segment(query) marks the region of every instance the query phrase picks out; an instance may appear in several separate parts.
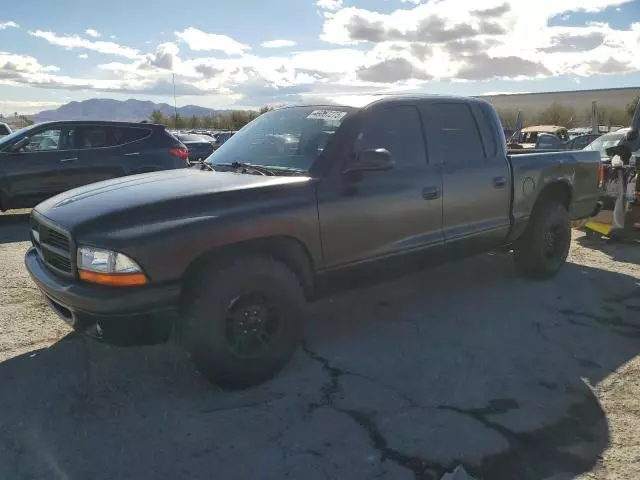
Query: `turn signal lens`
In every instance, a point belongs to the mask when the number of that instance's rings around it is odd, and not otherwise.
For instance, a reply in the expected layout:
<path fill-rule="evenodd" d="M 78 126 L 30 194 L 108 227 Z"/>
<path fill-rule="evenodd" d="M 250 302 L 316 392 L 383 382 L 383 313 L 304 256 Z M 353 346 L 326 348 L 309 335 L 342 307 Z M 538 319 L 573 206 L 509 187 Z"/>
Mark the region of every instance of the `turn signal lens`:
<path fill-rule="evenodd" d="M 87 282 L 111 286 L 138 286 L 145 285 L 147 282 L 145 275 L 140 273 L 136 274 L 105 274 L 82 270 L 79 270 L 79 278 Z"/>

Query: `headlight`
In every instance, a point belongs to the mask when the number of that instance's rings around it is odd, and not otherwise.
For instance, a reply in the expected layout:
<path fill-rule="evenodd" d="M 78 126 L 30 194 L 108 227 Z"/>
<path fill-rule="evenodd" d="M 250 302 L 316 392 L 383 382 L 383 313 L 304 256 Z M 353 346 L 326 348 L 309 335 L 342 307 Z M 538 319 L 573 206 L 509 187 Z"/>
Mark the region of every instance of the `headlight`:
<path fill-rule="evenodd" d="M 122 253 L 91 247 L 82 246 L 77 249 L 77 266 L 80 278 L 84 281 L 106 285 L 115 286 L 128 286 L 143 285 L 147 283 L 147 279 L 139 265 L 131 259 Z"/>

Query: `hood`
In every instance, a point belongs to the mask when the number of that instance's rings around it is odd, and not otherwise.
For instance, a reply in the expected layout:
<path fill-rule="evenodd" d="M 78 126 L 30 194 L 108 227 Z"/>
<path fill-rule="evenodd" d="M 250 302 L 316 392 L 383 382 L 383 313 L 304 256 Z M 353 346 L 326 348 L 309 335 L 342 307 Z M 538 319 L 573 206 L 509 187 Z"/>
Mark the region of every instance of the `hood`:
<path fill-rule="evenodd" d="M 309 177 L 264 176 L 226 172 L 217 172 L 195 169 L 178 169 L 118 178 L 88 185 L 65 192 L 40 203 L 35 210 L 59 225 L 70 230 L 83 223 L 97 221 L 101 218 L 119 216 L 125 217 L 134 213 L 151 214 L 162 210 L 171 204 L 181 204 L 180 214 L 193 211 L 199 206 L 212 206 L 209 197 L 234 192 L 238 193 L 275 188 L 288 185 L 305 184 L 309 181 Z"/>

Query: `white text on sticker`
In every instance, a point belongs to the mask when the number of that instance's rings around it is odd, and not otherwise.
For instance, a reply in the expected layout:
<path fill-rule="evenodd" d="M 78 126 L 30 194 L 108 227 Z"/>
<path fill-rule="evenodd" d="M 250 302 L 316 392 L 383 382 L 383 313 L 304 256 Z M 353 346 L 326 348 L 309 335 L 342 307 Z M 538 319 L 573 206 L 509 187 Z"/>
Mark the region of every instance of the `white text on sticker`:
<path fill-rule="evenodd" d="M 339 121 L 348 113 L 343 111 L 325 110 L 316 110 L 312 112 L 306 117 L 309 119 L 315 119 L 326 120 Z"/>

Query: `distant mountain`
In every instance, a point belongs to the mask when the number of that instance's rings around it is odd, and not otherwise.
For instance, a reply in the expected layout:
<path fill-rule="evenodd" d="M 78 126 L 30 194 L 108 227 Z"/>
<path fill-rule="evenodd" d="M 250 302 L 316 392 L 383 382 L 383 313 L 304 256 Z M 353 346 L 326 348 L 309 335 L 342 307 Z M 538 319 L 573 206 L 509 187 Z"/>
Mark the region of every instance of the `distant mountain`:
<path fill-rule="evenodd" d="M 36 122 L 59 120 L 101 120 L 124 121 L 137 121 L 148 120 L 152 110 L 159 110 L 166 116 L 174 115 L 174 107 L 165 103 L 157 103 L 132 99 L 124 101 L 109 99 L 92 99 L 78 102 L 73 101 L 53 110 L 46 110 L 29 117 Z M 230 110 L 216 110 L 194 105 L 178 107 L 178 113 L 184 117 L 222 114 Z"/>

